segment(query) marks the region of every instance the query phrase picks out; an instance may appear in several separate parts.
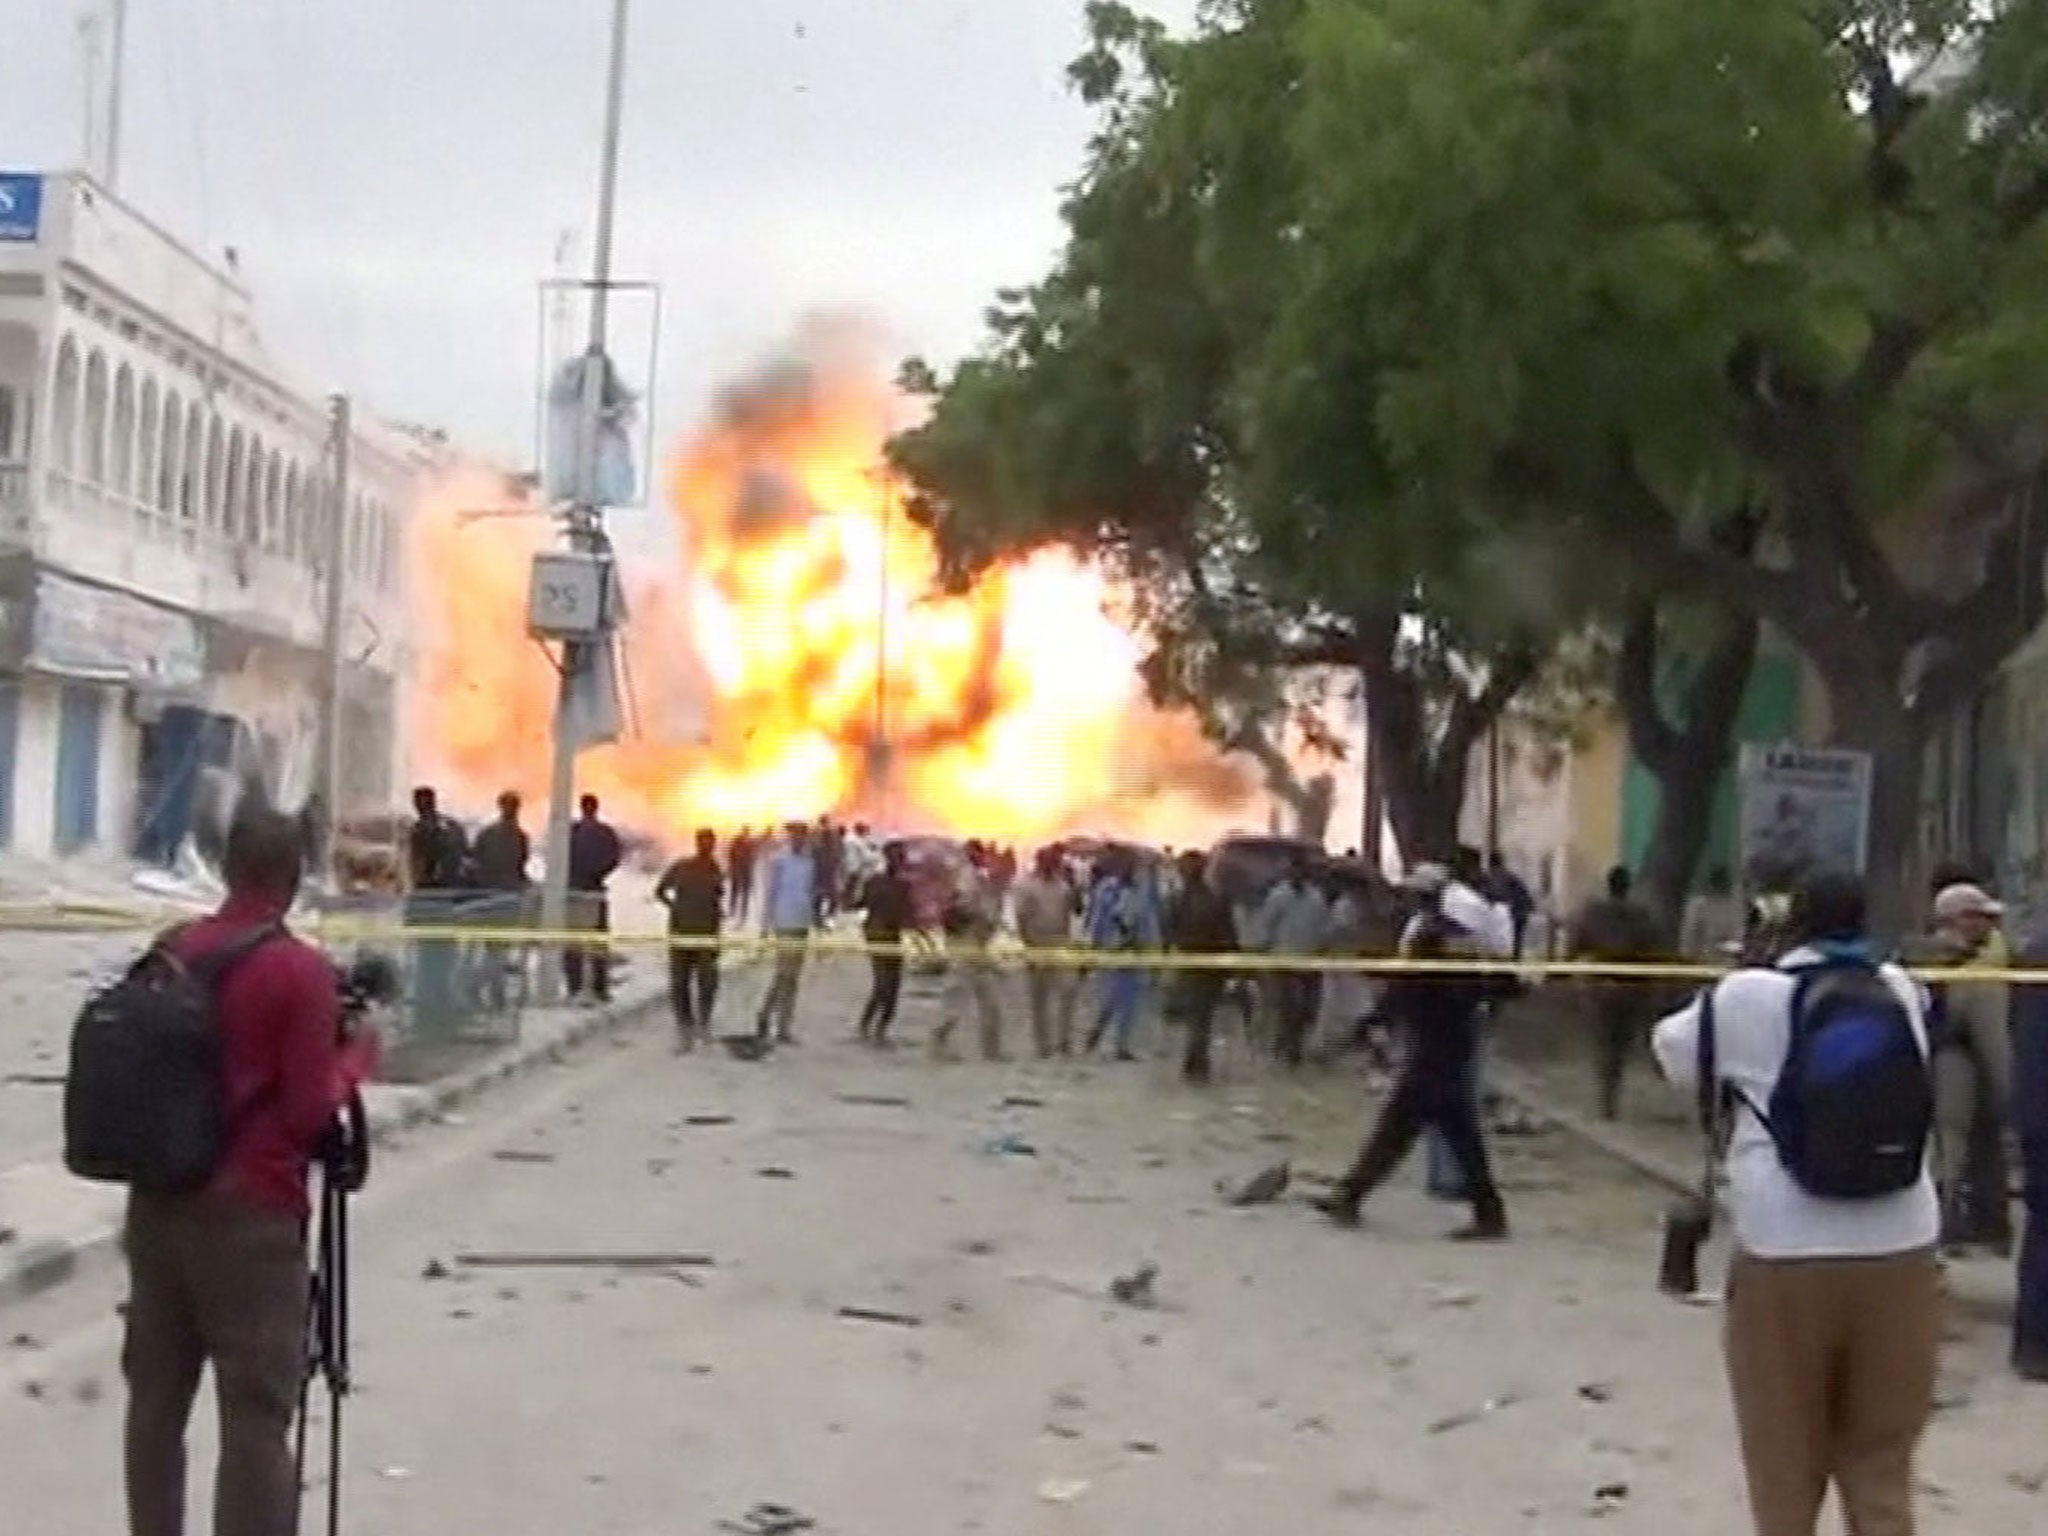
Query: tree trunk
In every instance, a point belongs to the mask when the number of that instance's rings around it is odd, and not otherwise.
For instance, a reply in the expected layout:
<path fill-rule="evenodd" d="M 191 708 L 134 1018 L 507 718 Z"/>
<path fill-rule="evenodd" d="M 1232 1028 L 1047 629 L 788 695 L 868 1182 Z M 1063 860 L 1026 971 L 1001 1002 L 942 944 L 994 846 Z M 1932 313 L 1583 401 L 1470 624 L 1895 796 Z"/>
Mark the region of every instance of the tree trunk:
<path fill-rule="evenodd" d="M 1832 745 L 1868 752 L 1874 765 L 1867 842 L 1866 882 L 1873 933 L 1894 940 L 1922 921 L 1917 853 L 1919 806 L 1926 737 L 1926 723 L 1891 689 L 1870 686 L 1861 679 L 1826 679 L 1833 716 Z"/>
<path fill-rule="evenodd" d="M 1639 894 L 1668 934 L 1676 934 L 1710 828 L 1716 794 L 1731 758 L 1734 731 L 1755 659 L 1760 628 L 1750 614 L 1730 614 L 1677 700 L 1679 720 L 1667 721 L 1657 696 L 1658 608 L 1654 598 L 1641 604 L 1625 634 L 1617 664 L 1616 689 L 1633 752 L 1658 783 L 1658 807 L 1640 877 Z"/>
<path fill-rule="evenodd" d="M 1368 731 L 1376 744 L 1387 817 L 1401 860 L 1409 866 L 1424 860 L 1449 863 L 1458 848 L 1460 822 L 1472 752 L 1478 741 L 1501 717 L 1509 703 L 1535 675 L 1540 657 L 1526 647 L 1512 646 L 1495 657 L 1480 690 L 1453 698 L 1442 733 L 1431 739 L 1423 681 L 1399 662 L 1399 616 L 1376 615 L 1355 621 Z"/>
<path fill-rule="evenodd" d="M 1231 734 L 1226 746 L 1254 759 L 1262 771 L 1265 788 L 1285 805 L 1293 824 L 1293 836 L 1320 846 L 1326 838 L 1335 796 L 1335 785 L 1329 774 L 1317 774 L 1306 780 L 1258 722 L 1248 721 Z"/>

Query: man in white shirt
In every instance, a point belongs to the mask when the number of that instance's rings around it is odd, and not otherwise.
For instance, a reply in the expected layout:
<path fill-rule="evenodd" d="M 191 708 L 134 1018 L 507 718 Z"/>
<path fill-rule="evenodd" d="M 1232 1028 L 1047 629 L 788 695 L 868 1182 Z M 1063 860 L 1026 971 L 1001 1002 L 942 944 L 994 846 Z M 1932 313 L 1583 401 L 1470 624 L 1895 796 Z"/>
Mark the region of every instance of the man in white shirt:
<path fill-rule="evenodd" d="M 1905 1012 L 1924 1061 L 1927 1050 L 1925 995 L 1901 968 L 1877 964 L 1867 944 L 1864 892 L 1852 878 L 1820 875 L 1795 896 L 1791 924 L 1800 943 L 1773 966 L 1737 970 L 1711 989 L 1713 1075 L 1731 1091 L 1732 1111 L 1726 1166 L 1735 1248 L 1727 1287 L 1726 1356 L 1757 1536 L 1811 1536 L 1828 1486 L 1832 1481 L 1856 1536 L 1908 1536 L 1912 1529 L 1913 1457 L 1931 1410 L 1938 1338 L 1937 1199 L 1921 1146 L 1919 1175 L 1904 1189 L 1866 1199 L 1822 1198 L 1796 1179 L 1765 1121 L 1791 1041 L 1793 1005 L 1801 971 L 1849 965 L 1871 966 Z M 1701 1003 L 1698 999 L 1655 1026 L 1653 1048 L 1666 1075 L 1681 1088 L 1696 1085 L 1701 1065 Z"/>
<path fill-rule="evenodd" d="M 1479 959 L 1508 960 L 1514 957 L 1515 943 L 1513 913 L 1505 903 L 1491 901 L 1482 892 L 1484 870 L 1477 849 L 1461 845 L 1453 871 L 1437 865 L 1419 866 L 1414 876 L 1429 872 L 1424 883 L 1440 888 L 1440 913 L 1465 931 L 1467 945 Z M 1472 1196 L 1458 1159 L 1441 1131 L 1433 1125 L 1425 1135 L 1427 1187 L 1433 1199 L 1454 1204 L 1468 1201 Z M 1484 1014 L 1482 1010 L 1480 1042 L 1470 1057 L 1464 1090 L 1476 1122 L 1482 1117 L 1484 1058 Z M 1411 919 L 1402 936 L 1402 950 L 1407 951 L 1419 929 L 1420 918 Z"/>

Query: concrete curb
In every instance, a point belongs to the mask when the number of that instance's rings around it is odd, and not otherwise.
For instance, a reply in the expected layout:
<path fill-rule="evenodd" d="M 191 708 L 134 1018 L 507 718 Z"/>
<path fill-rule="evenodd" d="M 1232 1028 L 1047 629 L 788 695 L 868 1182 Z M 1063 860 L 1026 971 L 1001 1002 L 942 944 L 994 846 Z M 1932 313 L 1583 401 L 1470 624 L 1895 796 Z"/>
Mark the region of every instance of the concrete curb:
<path fill-rule="evenodd" d="M 1697 1195 L 1700 1185 L 1700 1165 L 1687 1165 L 1639 1144 L 1628 1132 L 1586 1118 L 1559 1105 L 1527 1076 L 1504 1064 L 1489 1062 L 1486 1071 L 1488 1086 L 1533 1115 L 1677 1196 Z M 1976 1321 L 2010 1325 L 2016 1305 L 2014 1273 L 2010 1262 L 1969 1260 L 1950 1262 L 1945 1269 L 1945 1287 L 1951 1304 L 1959 1313 Z M 1717 1205 L 1723 1218 L 1727 1216 L 1726 1196 L 1717 1193 Z"/>
<path fill-rule="evenodd" d="M 398 1092 L 403 1096 L 371 1106 L 369 1118 L 373 1144 L 386 1144 L 405 1132 L 440 1119 L 465 1104 L 541 1066 L 561 1061 L 592 1040 L 639 1025 L 666 1000 L 660 991 L 649 991 L 575 1017 L 563 1030 L 546 1038 L 510 1046 L 496 1057 L 432 1085 Z M 18 1241 L 0 1247 L 0 1309 L 21 1302 L 88 1273 L 118 1256 L 121 1233 L 117 1221 L 94 1225 L 66 1238 Z"/>

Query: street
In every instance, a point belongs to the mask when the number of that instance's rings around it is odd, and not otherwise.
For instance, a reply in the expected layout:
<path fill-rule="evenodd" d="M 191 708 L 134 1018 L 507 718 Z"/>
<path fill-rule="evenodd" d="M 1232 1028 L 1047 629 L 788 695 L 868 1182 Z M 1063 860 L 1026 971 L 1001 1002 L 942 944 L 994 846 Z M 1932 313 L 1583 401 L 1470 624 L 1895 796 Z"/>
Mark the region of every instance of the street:
<path fill-rule="evenodd" d="M 708 1533 L 768 1502 L 801 1511 L 824 1533 L 1381 1531 L 1413 1536 L 1584 1528 L 1715 1536 L 1741 1524 L 1741 1490 L 1716 1348 L 1716 1311 L 1662 1299 L 1653 1288 L 1660 1197 L 1552 1132 L 1503 1137 L 1498 1145 L 1517 1241 L 1493 1249 L 1440 1242 L 1454 1214 L 1425 1202 L 1411 1173 L 1372 1205 L 1364 1234 L 1332 1231 L 1298 1205 L 1306 1172 L 1340 1168 L 1363 1109 L 1351 1076 L 1256 1080 L 1239 1059 L 1210 1094 L 1179 1089 L 1170 1066 L 932 1066 L 913 1048 L 880 1058 L 846 1041 L 863 973 L 842 959 L 814 974 L 795 1049 L 760 1065 L 671 1053 L 664 1020 L 523 1081 L 385 1155 L 355 1211 L 355 1396 L 347 1412 L 345 1530 L 378 1533 Z M 103 1273 L 0 1315 L 0 1474 L 11 1531 L 82 1536 L 119 1528 L 118 1276 Z M 2019 1531 L 2040 1520 L 2048 1457 L 1989 1329 L 1951 1345 L 1950 1372 L 1966 1386 L 1931 1434 L 1923 1474 L 1931 1532 Z M 465 1268 L 458 1254 L 704 1254 L 704 1267 Z M 1234 1211 L 1216 1189 L 1288 1156 L 1298 1177 L 1282 1204 Z M 1111 1278 L 1156 1263 L 1156 1306 L 1112 1301 Z M 211 1412 L 195 1426 L 195 1511 L 209 1492 Z M 761 981 L 734 976 L 723 1024 L 738 1026 Z M 935 1005 L 919 990 L 906 1020 L 915 1041 Z M 901 1315 L 919 1324 L 841 1318 L 842 1306 Z"/>

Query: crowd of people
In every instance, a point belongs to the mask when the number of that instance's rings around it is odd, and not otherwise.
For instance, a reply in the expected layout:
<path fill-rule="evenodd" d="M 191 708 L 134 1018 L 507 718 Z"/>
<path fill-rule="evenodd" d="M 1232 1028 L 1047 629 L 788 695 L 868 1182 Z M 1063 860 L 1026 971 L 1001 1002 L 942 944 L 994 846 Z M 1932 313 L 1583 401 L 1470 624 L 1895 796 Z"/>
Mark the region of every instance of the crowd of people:
<path fill-rule="evenodd" d="M 2011 1363 L 2023 1379 L 2048 1382 L 2048 987 L 2011 984 L 2012 967 L 2048 966 L 2048 919 L 2012 941 L 2005 906 L 1966 868 L 1936 870 L 1920 930 L 1899 947 L 1875 941 L 1859 880 L 1826 872 L 1746 908 L 1714 873 L 1670 939 L 1619 869 L 1571 925 L 1567 951 L 1611 964 L 1711 955 L 1724 973 L 1656 1019 L 1658 989 L 1600 980 L 1590 992 L 1598 1110 L 1618 1115 L 1625 1066 L 1642 1039 L 1671 1083 L 1695 1092 L 1724 1173 L 1734 1244 L 1725 1299 L 1725 1356 L 1755 1528 L 1763 1536 L 1808 1536 L 1831 1487 L 1860 1536 L 1909 1536 L 1915 1452 L 1931 1413 L 1940 1340 L 1943 1253 L 2012 1249 L 2009 1155 L 2016 1146 L 2026 1175 Z M 1219 1017 L 1236 1008 L 1244 1037 L 1285 1069 L 1360 1048 L 1390 1079 L 1349 1169 L 1314 1203 L 1345 1227 L 1421 1141 L 1430 1143 L 1432 1188 L 1470 1205 L 1457 1239 L 1500 1242 L 1511 1230 L 1479 1106 L 1488 1015 L 1517 990 L 1529 893 L 1467 848 L 1388 883 L 1356 862 L 1295 853 L 1276 877 L 1241 889 L 1212 856 L 1111 845 L 1044 847 L 1019 879 L 1014 858 L 986 844 L 886 839 L 821 821 L 721 842 L 709 829 L 659 875 L 653 894 L 668 911 L 677 1047 L 690 1051 L 710 1037 L 729 929 L 754 921 L 773 958 L 751 1035 L 763 1054 L 795 1042 L 806 960 L 820 930 L 857 913 L 873 973 L 853 1031 L 869 1047 L 890 1046 L 914 934 L 931 931 L 944 985 L 929 1049 L 946 1060 L 970 1017 L 984 1058 L 1005 1055 L 1002 934 L 1015 933 L 1033 1053 L 1135 1059 L 1141 1022 L 1157 1014 L 1184 1033 L 1183 1075 L 1208 1078 Z M 178 1528 L 184 1429 L 202 1360 L 224 1371 L 221 1518 L 241 1529 L 283 1529 L 296 1495 L 285 1441 L 302 1364 L 307 1164 L 339 1105 L 375 1064 L 374 1035 L 339 1044 L 335 975 L 283 928 L 301 873 L 302 837 L 285 817 L 243 815 L 226 842 L 227 900 L 175 942 L 200 960 L 221 943 L 246 946 L 217 1000 L 229 1097 L 239 1108 L 215 1185 L 199 1197 L 133 1196 L 128 1229 L 129 1501 L 136 1530 Z M 531 851 L 513 794 L 472 841 L 423 787 L 407 847 L 415 895 L 527 892 Z M 570 882 L 600 931 L 623 842 L 586 795 L 570 839 Z M 566 980 L 599 998 L 609 985 L 602 943 L 565 957 Z M 1370 980 L 1331 963 L 1347 954 L 1393 954 L 1410 963 Z M 276 1090 L 249 1073 L 272 1059 L 284 1063 Z"/>

